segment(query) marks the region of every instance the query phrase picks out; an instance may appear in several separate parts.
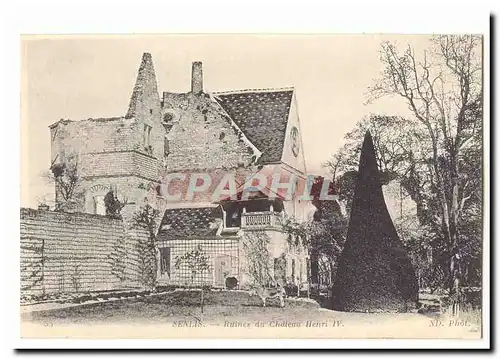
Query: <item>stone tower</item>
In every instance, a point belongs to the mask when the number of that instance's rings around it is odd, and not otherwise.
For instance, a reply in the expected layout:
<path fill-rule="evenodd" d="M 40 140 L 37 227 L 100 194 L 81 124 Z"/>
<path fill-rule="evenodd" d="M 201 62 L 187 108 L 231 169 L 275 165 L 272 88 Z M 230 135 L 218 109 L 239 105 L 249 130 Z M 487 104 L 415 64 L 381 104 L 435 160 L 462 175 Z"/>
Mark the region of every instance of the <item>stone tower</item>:
<path fill-rule="evenodd" d="M 132 93 L 128 110 L 125 116 L 121 117 L 90 119 L 79 121 L 62 120 L 50 126 L 52 143 L 52 160 L 55 164 L 66 162 L 68 158 L 77 159 L 79 175 L 82 179 L 73 209 L 80 212 L 103 214 L 103 198 L 110 188 L 116 191 L 118 198 L 129 202 L 123 212 L 133 212 L 147 201 L 156 207 L 162 194 L 155 191 L 165 163 L 165 130 L 161 121 L 161 103 L 151 54 L 144 52 Z"/>
<path fill-rule="evenodd" d="M 158 119 L 161 115 L 161 105 L 158 91 L 156 77 L 152 57 L 150 53 L 143 53 L 142 60 L 139 69 L 135 85 L 132 94 L 126 118 L 135 118 L 144 121 Z"/>

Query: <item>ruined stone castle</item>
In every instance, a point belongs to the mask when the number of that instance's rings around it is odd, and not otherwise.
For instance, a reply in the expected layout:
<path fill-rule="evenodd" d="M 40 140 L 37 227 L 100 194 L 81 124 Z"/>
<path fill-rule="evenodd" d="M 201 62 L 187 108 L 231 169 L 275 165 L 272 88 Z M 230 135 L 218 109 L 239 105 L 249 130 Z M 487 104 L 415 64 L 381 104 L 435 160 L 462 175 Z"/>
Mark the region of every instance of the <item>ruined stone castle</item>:
<path fill-rule="evenodd" d="M 243 90 L 210 93 L 204 92 L 202 62 L 192 63 L 191 91 L 187 93 L 158 92 L 157 83 L 152 57 L 148 52 L 142 58 L 128 109 L 123 117 L 103 118 L 91 118 L 80 121 L 61 120 L 50 126 L 53 165 L 74 161 L 78 166 L 78 173 L 82 180 L 77 192 L 70 203 L 65 203 L 67 211 L 101 215 L 105 213 L 104 196 L 112 189 L 119 200 L 126 204 L 122 211 L 125 220 L 147 203 L 160 211 L 157 235 L 159 284 L 188 284 L 191 274 L 188 269 L 175 265 L 176 259 L 195 248 L 201 248 L 210 257 L 210 268 L 197 279 L 197 283 L 224 288 L 227 277 L 235 277 L 241 286 L 251 282 L 248 259 L 245 250 L 245 238 L 263 234 L 269 239 L 268 249 L 272 259 L 273 276 L 281 283 L 290 282 L 302 287 L 307 285 L 309 258 L 303 247 L 291 245 L 287 234 L 281 230 L 278 219 L 287 216 L 303 222 L 309 219 L 313 208 L 310 202 L 294 198 L 288 200 L 281 196 L 271 199 L 268 187 L 258 195 L 246 200 L 239 197 L 215 202 L 200 194 L 195 201 L 168 201 L 160 183 L 167 173 L 221 173 L 232 171 L 248 174 L 261 173 L 280 173 L 296 175 L 302 183 L 307 176 L 294 88 Z M 56 201 L 61 201 L 60 190 L 56 187 Z"/>

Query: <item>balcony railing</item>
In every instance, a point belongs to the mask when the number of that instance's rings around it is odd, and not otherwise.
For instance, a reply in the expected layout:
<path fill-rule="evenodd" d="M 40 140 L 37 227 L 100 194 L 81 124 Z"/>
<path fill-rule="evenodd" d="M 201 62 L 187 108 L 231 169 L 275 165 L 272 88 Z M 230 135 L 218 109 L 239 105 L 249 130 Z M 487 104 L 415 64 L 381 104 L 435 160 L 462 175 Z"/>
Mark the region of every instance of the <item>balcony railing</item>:
<path fill-rule="evenodd" d="M 242 228 L 251 229 L 256 229 L 274 227 L 278 227 L 280 224 L 280 213 L 272 212 L 253 212 L 249 213 L 242 213 Z"/>

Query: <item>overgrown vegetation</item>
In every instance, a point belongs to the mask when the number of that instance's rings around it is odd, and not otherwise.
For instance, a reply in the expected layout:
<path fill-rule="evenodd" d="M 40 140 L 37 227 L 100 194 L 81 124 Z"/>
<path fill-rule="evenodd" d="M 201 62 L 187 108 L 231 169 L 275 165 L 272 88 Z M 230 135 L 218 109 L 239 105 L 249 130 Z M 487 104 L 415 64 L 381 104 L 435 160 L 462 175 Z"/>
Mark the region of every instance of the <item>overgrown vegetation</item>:
<path fill-rule="evenodd" d="M 342 214 L 339 204 L 335 201 L 316 201 L 317 210 L 312 221 L 304 222 L 300 222 L 291 217 L 285 217 L 281 222 L 283 231 L 288 234 L 288 243 L 297 248 L 303 248 L 308 251 L 311 262 L 309 282 L 315 286 L 319 284 L 329 286 L 333 284 L 336 273 L 338 258 L 341 252 L 345 241 L 348 221 L 346 217 Z"/>
<path fill-rule="evenodd" d="M 72 286 L 75 292 L 78 293 L 80 292 L 82 285 L 83 272 L 81 271 L 80 266 L 78 263 L 73 269 L 73 270 L 70 275 L 70 278 Z"/>
<path fill-rule="evenodd" d="M 276 278 L 272 275 L 273 271 L 272 264 L 272 257 L 269 248 L 270 237 L 265 231 L 252 231 L 247 234 L 243 242 L 243 247 L 246 264 L 246 271 L 249 276 L 252 286 L 263 287 L 273 287 L 277 286 Z"/>
<path fill-rule="evenodd" d="M 140 281 L 144 288 L 145 288 L 155 291 L 157 286 L 157 272 L 158 268 L 156 254 L 157 254 L 156 241 L 157 222 L 160 214 L 158 210 L 154 209 L 151 205 L 147 204 L 136 212 L 134 214 L 131 221 L 133 229 L 141 229 L 146 231 L 148 235 L 146 240 L 139 239 L 137 243 L 137 248 L 139 259 L 139 267 Z"/>
<path fill-rule="evenodd" d="M 401 52 L 395 44 L 383 43 L 380 54 L 384 70 L 369 91 L 369 102 L 384 96 L 391 96 L 401 99 L 407 104 L 412 116 L 407 118 L 373 115 L 360 121 L 354 129 L 345 136 L 346 144 L 336 153 L 328 164 L 340 187 L 340 198 L 349 210 L 362 136 L 368 128 L 372 134 L 377 154 L 378 164 L 386 183 L 396 180 L 400 184 L 402 196 L 407 196 L 415 206 L 415 214 L 401 210 L 401 217 L 395 223 L 400 235 L 413 258 L 420 276 L 420 286 L 442 289 L 455 296 L 463 286 L 480 286 L 481 276 L 482 220 L 482 86 L 481 37 L 468 35 L 433 36 L 428 50 L 418 55 L 410 46 Z"/>
<path fill-rule="evenodd" d="M 79 200 L 83 193 L 81 190 L 81 186 L 83 179 L 79 172 L 79 164 L 77 156 L 73 155 L 69 155 L 56 164 L 57 157 L 52 163 L 49 171 L 44 173 L 43 175 L 50 183 L 54 183 L 56 188 L 56 192 L 55 211 L 62 211 L 71 210 Z"/>
<path fill-rule="evenodd" d="M 45 239 L 42 237 L 40 246 L 30 245 L 21 245 L 21 251 L 32 251 L 32 253 L 38 256 L 39 254 L 39 260 L 31 261 L 27 262 L 25 265 L 21 265 L 21 273 L 29 273 L 26 278 L 24 282 L 28 282 L 21 286 L 21 291 L 28 291 L 34 288 L 39 284 L 43 283 L 44 277 L 44 269 L 45 263 L 47 259 L 45 253 Z M 44 291 L 43 285 L 41 290 Z"/>
<path fill-rule="evenodd" d="M 121 219 L 122 217 L 121 212 L 123 208 L 127 205 L 127 199 L 120 201 L 113 190 L 114 189 L 110 189 L 104 198 L 104 202 L 106 211 L 106 216 L 111 217 L 109 218 Z"/>
<path fill-rule="evenodd" d="M 112 274 L 116 276 L 120 281 L 126 281 L 126 260 L 127 254 L 125 248 L 125 237 L 119 237 L 113 247 L 112 251 L 109 253 L 108 258 L 111 262 L 111 270 Z"/>

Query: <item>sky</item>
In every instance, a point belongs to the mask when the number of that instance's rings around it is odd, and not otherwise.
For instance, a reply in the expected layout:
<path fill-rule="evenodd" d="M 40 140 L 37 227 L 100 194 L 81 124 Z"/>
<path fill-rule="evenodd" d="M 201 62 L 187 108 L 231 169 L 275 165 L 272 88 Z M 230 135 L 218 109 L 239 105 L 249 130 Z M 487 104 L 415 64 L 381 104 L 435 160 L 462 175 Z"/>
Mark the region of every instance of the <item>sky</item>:
<path fill-rule="evenodd" d="M 396 42 L 400 47 L 410 45 L 419 53 L 429 46 L 429 37 L 424 35 L 225 35 L 109 36 L 79 36 L 23 37 L 21 49 L 22 72 L 21 80 L 21 206 L 36 208 L 41 201 L 46 201 L 53 197 L 53 186 L 47 183 L 42 174 L 50 165 L 50 134 L 48 126 L 60 119 L 80 120 L 88 118 L 123 116 L 126 112 L 143 52 L 152 53 L 159 91 L 186 92 L 190 90 L 191 63 L 195 61 L 203 61 L 204 91 L 218 91 L 289 87 L 295 88 L 307 169 L 309 173 L 325 173 L 326 169 L 321 166 L 342 146 L 344 135 L 351 130 L 360 119 L 373 113 L 390 115 L 411 116 L 402 99 L 387 97 L 365 106 L 367 90 L 383 69 L 380 61 L 379 49 L 383 41 Z"/>

